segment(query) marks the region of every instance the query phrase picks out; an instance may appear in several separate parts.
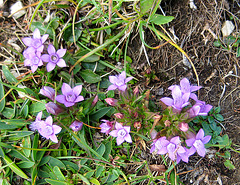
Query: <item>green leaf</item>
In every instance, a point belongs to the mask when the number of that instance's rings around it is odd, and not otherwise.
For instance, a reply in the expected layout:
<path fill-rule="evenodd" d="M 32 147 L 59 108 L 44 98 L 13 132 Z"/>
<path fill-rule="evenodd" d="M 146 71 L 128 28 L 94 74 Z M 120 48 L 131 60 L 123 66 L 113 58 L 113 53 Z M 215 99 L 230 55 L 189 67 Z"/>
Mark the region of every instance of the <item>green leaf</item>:
<path fill-rule="evenodd" d="M 13 118 L 15 115 L 15 110 L 12 108 L 5 107 L 3 111 L 2 112 L 3 116 L 9 119 Z"/>
<path fill-rule="evenodd" d="M 9 157 L 5 155 L 4 160 L 9 166 L 13 172 L 17 174 L 19 176 L 25 179 L 29 179 L 29 177 L 15 164 Z"/>
<path fill-rule="evenodd" d="M 95 171 L 96 170 L 90 170 L 92 171 L 88 171 L 88 172 L 84 174 L 85 177 L 89 179 L 90 178 L 92 177 Z"/>
<path fill-rule="evenodd" d="M 73 41 L 74 43 L 72 28 L 72 24 L 69 24 L 69 26 L 64 32 L 63 37 L 66 42 L 68 42 L 68 41 L 72 43 Z M 79 23 L 74 25 L 75 41 L 77 41 L 80 37 L 82 33 L 82 25 L 83 24 Z"/>
<path fill-rule="evenodd" d="M 65 178 L 60 169 L 58 166 L 54 166 L 53 171 L 57 178 L 57 180 L 64 181 L 65 179 Z"/>
<path fill-rule="evenodd" d="M 220 47 L 222 44 L 220 40 L 218 40 L 213 43 L 215 47 Z"/>
<path fill-rule="evenodd" d="M 9 83 L 17 83 L 18 81 L 9 70 L 8 67 L 9 66 L 3 65 L 2 67 L 2 71 L 5 77 Z"/>
<path fill-rule="evenodd" d="M 26 136 L 28 137 L 24 137 L 22 140 L 22 143 L 23 147 L 27 148 L 31 148 L 31 141 L 30 136 Z M 29 157 L 31 153 L 31 150 L 27 149 L 23 149 L 23 153 L 24 153 L 26 157 Z"/>
<path fill-rule="evenodd" d="M 9 125 L 3 122 L 0 122 L 0 130 L 12 130 L 17 128 L 17 127 L 13 125 Z"/>
<path fill-rule="evenodd" d="M 4 110 L 6 101 L 5 102 L 5 98 L 3 98 L 5 94 L 5 91 L 2 83 L 0 83 L 0 100 L 2 100 L 0 103 L 0 112 L 2 112 Z M 2 82 L 1 78 L 0 77 L 0 82 Z"/>
<path fill-rule="evenodd" d="M 208 116 L 208 122 L 210 123 L 214 122 L 214 117 L 212 116 Z"/>
<path fill-rule="evenodd" d="M 150 11 L 154 4 L 155 0 L 140 0 L 140 10 L 141 14 L 145 14 L 146 12 Z"/>
<path fill-rule="evenodd" d="M 109 141 L 109 142 L 105 144 L 106 150 L 105 148 L 105 152 L 103 156 L 103 157 L 108 160 L 109 158 L 110 152 L 111 154 L 112 146 L 112 140 Z"/>
<path fill-rule="evenodd" d="M 211 122 L 210 126 L 213 131 L 215 131 L 217 126 L 216 123 L 217 122 Z"/>
<path fill-rule="evenodd" d="M 52 185 L 57 185 L 55 184 L 60 185 L 69 185 L 69 184 L 63 181 L 56 180 L 52 179 L 45 179 L 45 181 Z"/>
<path fill-rule="evenodd" d="M 97 166 L 95 174 L 96 179 L 97 178 L 99 178 L 102 173 L 104 169 L 104 166 Z"/>
<path fill-rule="evenodd" d="M 32 148 L 37 149 L 38 148 L 39 134 L 35 134 L 32 144 Z M 33 154 L 31 156 L 32 160 L 36 162 L 38 160 L 37 157 L 37 150 L 33 150 L 31 154 Z"/>
<path fill-rule="evenodd" d="M 88 83 L 96 83 L 100 81 L 101 81 L 101 77 L 100 76 L 96 74 L 92 71 L 88 69 L 86 70 L 84 70 L 80 72 L 81 77 Z"/>
<path fill-rule="evenodd" d="M 76 164 L 72 162 L 64 160 L 62 160 L 62 161 L 66 167 L 68 171 L 69 170 L 70 170 L 74 172 L 74 171 L 78 171 L 79 170 L 79 166 Z"/>
<path fill-rule="evenodd" d="M 240 57 L 240 46 L 238 46 L 237 51 L 236 57 Z"/>
<path fill-rule="evenodd" d="M 214 110 L 215 113 L 220 113 L 221 109 L 220 107 L 216 107 Z"/>
<path fill-rule="evenodd" d="M 12 131 L 8 133 L 10 134 L 9 139 L 11 139 L 20 138 L 28 136 L 33 134 L 35 132 L 31 131 Z"/>
<path fill-rule="evenodd" d="M 152 23 L 157 24 L 155 25 L 160 25 L 165 24 L 170 22 L 175 18 L 172 16 L 167 16 L 156 14 L 154 15 L 153 15 L 149 21 Z"/>
<path fill-rule="evenodd" d="M 97 179 L 93 178 L 92 177 L 89 181 L 93 184 L 96 185 L 100 185 L 100 183 Z"/>
<path fill-rule="evenodd" d="M 44 102 L 35 102 L 31 104 L 30 107 L 30 111 L 28 112 L 32 113 L 30 114 L 37 113 L 46 109 L 45 106 L 46 103 Z"/>
<path fill-rule="evenodd" d="M 219 121 L 224 121 L 224 119 L 222 115 L 220 114 L 214 114 L 214 117 Z"/>
<path fill-rule="evenodd" d="M 20 127 L 25 126 L 30 123 L 23 119 L 9 119 L 11 120 L 7 119 L 3 119 L 1 120 L 0 121 L 5 123 L 9 125 Z"/>
<path fill-rule="evenodd" d="M 0 157 L 3 157 L 4 159 L 5 155 L 4 151 L 1 146 L 0 147 Z"/>
<path fill-rule="evenodd" d="M 103 156 L 104 153 L 106 148 L 104 144 L 102 142 L 101 145 L 97 148 L 96 152 L 101 156 Z M 97 158 L 96 155 L 95 158 Z"/>
<path fill-rule="evenodd" d="M 228 169 L 233 170 L 235 169 L 235 167 L 230 160 L 226 160 L 224 163 L 224 164 Z"/>
<path fill-rule="evenodd" d="M 50 158 L 50 160 L 48 162 L 52 167 L 57 166 L 62 169 L 66 169 L 66 166 L 59 160 L 53 157 L 49 156 Z"/>
<path fill-rule="evenodd" d="M 79 178 L 85 183 L 88 185 L 90 185 L 90 183 L 88 179 L 82 175 L 80 174 L 78 174 Z"/>
<path fill-rule="evenodd" d="M 33 167 L 35 163 L 31 161 L 22 161 L 16 164 L 21 168 L 29 168 Z"/>
<path fill-rule="evenodd" d="M 90 119 L 93 120 L 97 120 L 101 118 L 105 115 L 112 109 L 114 108 L 111 107 L 105 107 L 101 109 L 90 115 Z"/>

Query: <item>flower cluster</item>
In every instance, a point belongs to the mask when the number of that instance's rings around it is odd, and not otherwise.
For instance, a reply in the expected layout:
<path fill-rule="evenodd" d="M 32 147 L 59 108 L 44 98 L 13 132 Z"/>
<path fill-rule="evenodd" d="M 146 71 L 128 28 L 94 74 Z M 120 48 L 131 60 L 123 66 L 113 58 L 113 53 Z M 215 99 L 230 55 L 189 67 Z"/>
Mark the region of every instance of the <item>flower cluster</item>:
<path fill-rule="evenodd" d="M 47 39 L 49 35 L 47 34 L 43 34 L 45 35 L 41 36 L 39 29 L 36 28 L 33 33 L 33 37 L 26 37 L 22 39 L 23 43 L 28 47 L 23 53 L 24 58 L 25 56 L 24 65 L 26 66 L 30 66 L 33 74 L 36 71 L 38 67 L 43 65 L 43 61 L 47 63 L 47 70 L 48 72 L 52 71 L 55 67 L 57 65 L 60 67 L 66 67 L 66 63 L 65 62 L 62 58 L 65 54 L 66 53 L 66 49 L 59 49 L 57 52 L 53 45 L 50 44 L 47 49 L 48 53 L 49 54 L 45 54 L 41 55 L 44 50 L 44 44 Z"/>

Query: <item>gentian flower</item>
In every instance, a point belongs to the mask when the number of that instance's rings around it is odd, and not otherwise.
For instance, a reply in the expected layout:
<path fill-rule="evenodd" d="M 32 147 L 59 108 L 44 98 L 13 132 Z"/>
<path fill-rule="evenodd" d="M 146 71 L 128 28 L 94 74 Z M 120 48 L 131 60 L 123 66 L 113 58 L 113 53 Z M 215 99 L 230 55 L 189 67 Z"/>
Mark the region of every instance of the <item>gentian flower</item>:
<path fill-rule="evenodd" d="M 162 98 L 161 99 L 162 102 L 169 106 L 171 106 L 178 111 L 180 111 L 186 106 L 190 104 L 190 102 L 188 102 L 190 94 L 191 93 L 184 93 L 183 95 L 182 91 L 181 91 L 179 86 L 175 86 L 172 91 L 172 95 L 173 99 L 171 98 L 166 97 Z"/>
<path fill-rule="evenodd" d="M 191 147 L 191 148 L 194 152 L 198 151 L 197 152 L 200 156 L 204 157 L 206 153 L 206 148 L 205 150 L 204 144 L 208 143 L 210 141 L 211 137 L 210 135 L 204 137 L 204 130 L 201 128 L 195 137 L 188 139 L 186 141 L 187 146 Z"/>
<path fill-rule="evenodd" d="M 70 128 L 74 131 L 76 132 L 81 130 L 83 125 L 83 122 L 75 121 L 68 127 Z"/>
<path fill-rule="evenodd" d="M 184 148 L 180 145 L 181 143 L 180 137 L 178 136 L 174 137 L 170 140 L 170 141 L 168 145 L 166 146 L 167 148 L 168 154 L 170 159 L 174 161 L 175 160 L 176 160 L 178 156 L 186 152 Z"/>
<path fill-rule="evenodd" d="M 42 126 L 38 128 L 38 132 L 44 137 L 47 139 L 49 139 L 54 142 L 57 143 L 58 143 L 58 138 L 57 140 L 56 134 L 58 134 L 61 130 L 62 128 L 59 126 L 51 124 L 53 123 L 53 120 L 51 116 L 49 116 L 49 118 L 48 116 L 44 122 L 44 124 L 40 125 Z"/>
<path fill-rule="evenodd" d="M 52 102 L 50 102 L 45 105 L 47 112 L 53 114 L 53 115 L 57 115 L 63 112 L 64 110 L 58 105 Z"/>
<path fill-rule="evenodd" d="M 32 73 L 34 73 L 37 69 L 38 67 L 43 65 L 43 63 L 41 57 L 41 52 L 37 51 L 37 53 L 34 48 L 33 49 L 32 47 L 27 49 L 23 52 L 23 56 L 27 59 L 24 60 L 24 65 L 26 66 L 30 66 L 31 68 Z"/>
<path fill-rule="evenodd" d="M 187 93 L 190 94 L 190 98 L 191 98 L 196 101 L 197 101 L 197 96 L 193 93 L 191 93 L 198 90 L 202 87 L 200 86 L 192 86 L 187 78 L 183 78 L 180 82 L 180 86 L 176 85 L 173 85 L 168 88 L 169 90 L 173 90 L 176 86 L 180 87 L 180 89 L 183 94 Z"/>
<path fill-rule="evenodd" d="M 127 87 L 126 83 L 133 79 L 133 77 L 130 77 L 126 78 L 126 73 L 124 70 L 121 74 L 114 76 L 109 76 L 109 81 L 113 84 L 109 86 L 108 89 L 109 90 L 113 90 L 117 89 L 121 91 L 125 91 Z"/>
<path fill-rule="evenodd" d="M 64 95 L 57 95 L 56 97 L 56 101 L 58 101 L 58 102 L 63 104 L 67 107 L 73 106 L 76 103 L 84 100 L 83 96 L 79 95 L 80 94 L 82 89 L 82 85 L 75 86 L 73 89 L 67 84 L 65 83 L 64 82 L 61 89 L 63 94 Z"/>
<path fill-rule="evenodd" d="M 195 105 L 186 111 L 189 113 L 189 117 L 192 118 L 198 116 L 198 115 L 203 116 L 207 116 L 208 112 L 212 109 L 212 105 L 207 104 L 203 101 L 198 100 Z"/>
<path fill-rule="evenodd" d="M 55 90 L 53 88 L 46 86 L 45 86 L 41 89 L 40 90 L 40 94 L 41 94 L 47 97 L 53 101 L 55 100 Z"/>
<path fill-rule="evenodd" d="M 42 111 L 38 113 L 36 117 L 36 120 L 30 124 L 29 128 L 33 131 L 37 130 L 45 123 L 43 122 L 45 121 L 41 120 L 42 116 Z"/>
<path fill-rule="evenodd" d="M 184 153 L 178 153 L 176 162 L 178 163 L 182 160 L 187 163 L 188 163 L 189 159 L 189 157 L 195 153 L 195 150 L 191 148 L 189 149 L 185 147 L 182 147 L 186 150 L 185 151 Z"/>
<path fill-rule="evenodd" d="M 112 98 L 106 98 L 105 101 L 111 106 L 116 106 L 118 101 L 116 99 Z"/>
<path fill-rule="evenodd" d="M 36 28 L 33 33 L 33 38 L 27 37 L 23 38 L 22 40 L 25 45 L 28 46 L 36 51 L 41 53 L 43 51 L 44 47 L 44 43 L 47 39 L 49 35 L 48 34 L 44 34 L 41 38 L 41 36 L 40 32 L 38 28 Z"/>
<path fill-rule="evenodd" d="M 119 145 L 123 143 L 125 141 L 131 143 L 132 143 L 132 139 L 130 133 L 129 135 L 130 131 L 130 126 L 122 126 L 120 123 L 116 122 L 115 127 L 117 129 L 112 131 L 108 134 L 114 137 L 117 137 L 117 145 Z"/>
<path fill-rule="evenodd" d="M 47 71 L 49 72 L 53 70 L 56 66 L 57 64 L 60 67 L 66 67 L 66 63 L 65 63 L 64 59 L 61 58 L 65 55 L 66 51 L 66 49 L 59 49 L 57 52 L 54 46 L 50 44 L 48 47 L 48 54 L 43 54 L 41 57 L 41 58 L 44 62 L 48 62 L 47 67 Z"/>
<path fill-rule="evenodd" d="M 92 103 L 91 106 L 95 106 L 97 103 L 99 99 L 97 94 L 94 98 Z"/>
<path fill-rule="evenodd" d="M 109 120 L 105 120 L 103 119 L 100 121 L 104 122 L 100 125 L 101 131 L 99 132 L 104 133 L 105 133 L 107 136 L 112 129 L 113 127 L 113 120 L 111 123 Z"/>
<path fill-rule="evenodd" d="M 167 146 L 169 143 L 169 142 L 166 138 L 165 136 L 160 138 L 156 140 L 153 140 L 155 141 L 151 144 L 152 146 L 150 152 L 151 153 L 155 151 L 156 149 L 157 153 L 158 154 L 159 154 L 163 155 L 167 153 L 168 152 L 167 150 Z"/>

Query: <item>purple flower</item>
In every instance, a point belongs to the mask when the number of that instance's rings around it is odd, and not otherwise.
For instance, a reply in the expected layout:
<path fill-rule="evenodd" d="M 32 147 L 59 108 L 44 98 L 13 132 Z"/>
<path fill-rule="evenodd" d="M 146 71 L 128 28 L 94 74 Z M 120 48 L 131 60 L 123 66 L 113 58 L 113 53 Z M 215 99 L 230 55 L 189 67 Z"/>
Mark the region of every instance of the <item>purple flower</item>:
<path fill-rule="evenodd" d="M 58 101 L 58 102 L 63 104 L 67 107 L 73 106 L 76 103 L 84 100 L 83 96 L 78 95 L 80 94 L 82 89 L 82 85 L 75 86 L 73 89 L 67 84 L 65 83 L 64 82 L 61 89 L 63 94 L 64 95 L 57 95 L 56 97 L 56 101 Z"/>
<path fill-rule="evenodd" d="M 38 67 L 43 65 L 43 63 L 41 57 L 41 52 L 36 51 L 38 52 L 36 52 L 34 48 L 31 47 L 27 49 L 23 52 L 23 56 L 27 59 L 24 60 L 24 65 L 26 66 L 30 66 L 31 68 L 32 73 L 34 73 L 37 69 Z"/>
<path fill-rule="evenodd" d="M 53 88 L 46 86 L 45 86 L 41 89 L 40 90 L 40 94 L 41 94 L 47 97 L 53 101 L 54 101 L 55 97 L 55 90 Z"/>
<path fill-rule="evenodd" d="M 43 50 L 44 49 L 44 45 L 43 45 L 44 43 L 47 39 L 49 35 L 47 34 L 46 34 L 41 37 L 39 29 L 36 28 L 33 33 L 33 38 L 27 37 L 23 38 L 22 40 L 25 45 L 28 46 L 36 51 L 40 52 L 40 54 Z"/>
<path fill-rule="evenodd" d="M 45 121 L 41 120 L 42 116 L 42 112 L 39 112 L 36 117 L 36 120 L 30 124 L 29 128 L 34 131 L 39 129 L 44 123 L 44 122 Z"/>
<path fill-rule="evenodd" d="M 66 51 L 66 49 L 59 49 L 56 53 L 56 50 L 54 46 L 50 44 L 48 47 L 48 54 L 43 54 L 41 58 L 44 62 L 48 62 L 47 67 L 47 71 L 49 72 L 53 70 L 56 66 L 57 64 L 60 67 L 66 67 L 66 63 L 65 63 L 64 59 L 61 58 L 65 55 Z"/>
<path fill-rule="evenodd" d="M 210 141 L 211 137 L 210 135 L 204 137 L 204 130 L 201 128 L 195 137 L 188 139 L 186 141 L 187 146 L 191 147 L 191 149 L 195 152 L 197 151 L 198 154 L 203 157 L 205 156 L 206 150 L 204 146 L 204 144 L 208 143 Z"/>
<path fill-rule="evenodd" d="M 48 116 L 44 122 L 44 124 L 40 125 L 42 126 L 38 128 L 38 132 L 44 137 L 47 139 L 49 139 L 54 142 L 57 143 L 58 143 L 58 138 L 57 140 L 56 134 L 58 134 L 61 130 L 62 128 L 59 126 L 51 124 L 53 123 L 53 120 L 51 116 L 49 116 L 49 118 Z"/>
<path fill-rule="evenodd" d="M 111 122 L 107 120 L 102 119 L 101 121 L 104 122 L 100 125 L 101 131 L 99 132 L 104 133 L 105 133 L 107 136 L 112 129 L 113 127 L 113 121 Z"/>
<path fill-rule="evenodd" d="M 167 148 L 168 154 L 170 159 L 174 161 L 175 160 L 179 157 L 178 156 L 186 152 L 184 148 L 181 145 L 181 141 L 179 136 L 174 137 L 172 138 L 167 146 Z"/>
<path fill-rule="evenodd" d="M 125 91 L 127 87 L 126 83 L 130 81 L 130 80 L 134 78 L 132 77 L 130 77 L 126 78 L 126 73 L 124 70 L 121 74 L 114 76 L 109 76 L 109 81 L 113 84 L 109 86 L 108 89 L 108 90 L 112 90 L 119 89 L 121 91 Z"/>
<path fill-rule="evenodd" d="M 81 130 L 83 125 L 83 122 L 75 121 L 68 127 L 70 128 L 74 131 L 76 132 Z"/>
<path fill-rule="evenodd" d="M 175 86 L 172 91 L 172 95 L 173 99 L 171 98 L 166 97 L 162 98 L 161 99 L 162 102 L 169 106 L 171 106 L 178 111 L 181 111 L 182 108 L 190 104 L 189 101 L 188 103 L 190 93 L 184 93 L 183 95 L 182 91 L 181 91 L 179 86 Z"/>
<path fill-rule="evenodd" d="M 132 143 L 132 139 L 130 133 L 129 135 L 130 131 L 130 126 L 122 126 L 120 123 L 116 122 L 115 127 L 117 129 L 112 131 L 108 134 L 114 137 L 117 137 L 117 145 L 119 145 L 123 143 L 125 141 L 131 143 Z"/>
<path fill-rule="evenodd" d="M 167 153 L 167 146 L 169 143 L 169 142 L 166 138 L 165 136 L 160 138 L 156 140 L 154 140 L 154 143 L 153 141 L 152 146 L 150 152 L 151 153 L 155 151 L 156 150 L 157 150 L 157 154 L 159 154 L 163 155 Z"/>
<path fill-rule="evenodd" d="M 197 96 L 193 93 L 191 93 L 198 90 L 202 87 L 200 86 L 192 86 L 187 78 L 183 78 L 180 82 L 180 86 L 176 85 L 173 85 L 168 88 L 169 90 L 173 90 L 176 86 L 180 87 L 180 89 L 183 94 L 187 93 L 190 94 L 190 98 L 191 98 L 196 101 L 197 101 Z"/>
<path fill-rule="evenodd" d="M 189 117 L 192 118 L 198 116 L 198 115 L 203 116 L 207 116 L 208 112 L 212 109 L 212 105 L 207 104 L 206 105 L 204 101 L 202 101 L 198 100 L 194 106 L 190 108 L 187 112 L 189 113 Z"/>
<path fill-rule="evenodd" d="M 180 122 L 178 126 L 180 130 L 184 132 L 188 131 L 189 127 L 188 123 L 182 122 L 181 123 Z"/>
<path fill-rule="evenodd" d="M 47 112 L 53 114 L 53 115 L 57 115 L 63 112 L 64 110 L 58 105 L 52 102 L 50 102 L 45 105 Z"/>
<path fill-rule="evenodd" d="M 91 106 L 95 106 L 97 103 L 99 99 L 97 94 L 94 98 L 92 103 Z"/>
<path fill-rule="evenodd" d="M 182 147 L 186 150 L 185 151 L 184 153 L 178 153 L 176 162 L 178 163 L 182 160 L 187 163 L 188 163 L 189 159 L 189 157 L 195 153 L 195 150 L 192 148 L 189 149 L 185 147 Z"/>

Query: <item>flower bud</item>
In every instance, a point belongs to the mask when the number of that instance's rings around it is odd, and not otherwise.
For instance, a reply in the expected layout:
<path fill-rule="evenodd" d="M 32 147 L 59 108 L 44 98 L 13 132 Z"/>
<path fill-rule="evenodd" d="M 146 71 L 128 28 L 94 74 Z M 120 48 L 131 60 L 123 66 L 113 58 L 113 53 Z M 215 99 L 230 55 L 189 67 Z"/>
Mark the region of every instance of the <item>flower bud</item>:
<path fill-rule="evenodd" d="M 152 129 L 151 133 L 150 131 L 150 136 L 152 139 L 156 139 L 156 138 L 158 134 L 158 132 L 154 129 Z"/>
<path fill-rule="evenodd" d="M 121 113 L 115 113 L 114 116 L 119 119 L 121 119 L 125 116 Z"/>
<path fill-rule="evenodd" d="M 141 122 L 139 120 L 138 122 L 134 122 L 134 127 L 137 128 L 138 131 L 141 127 Z"/>
<path fill-rule="evenodd" d="M 136 95 L 138 95 L 139 91 L 139 89 L 137 85 L 133 91 L 133 94 Z"/>
<path fill-rule="evenodd" d="M 112 106 L 116 106 L 116 105 L 118 101 L 116 99 L 112 98 L 106 98 L 105 100 L 108 104 Z"/>
<path fill-rule="evenodd" d="M 136 118 L 138 117 L 138 113 L 136 111 L 134 114 L 135 119 Z"/>
<path fill-rule="evenodd" d="M 80 131 L 82 129 L 83 123 L 84 122 L 75 121 L 68 127 L 70 128 L 74 131 Z"/>
<path fill-rule="evenodd" d="M 53 88 L 46 86 L 45 86 L 41 89 L 40 90 L 40 94 L 41 94 L 47 97 L 53 101 L 54 101 L 55 97 L 55 90 Z"/>
<path fill-rule="evenodd" d="M 99 99 L 98 100 L 98 96 L 97 94 L 93 100 L 92 105 L 93 106 L 95 106 Z"/>
<path fill-rule="evenodd" d="M 189 128 L 189 127 L 188 123 L 182 122 L 179 124 L 179 129 L 184 132 L 186 132 Z"/>
<path fill-rule="evenodd" d="M 45 106 L 47 110 L 47 112 L 48 112 L 54 115 L 58 115 L 58 114 L 63 112 L 65 110 L 63 109 L 58 105 L 52 102 L 50 102 L 45 105 Z"/>
<path fill-rule="evenodd" d="M 164 124 L 167 128 L 168 127 L 171 125 L 171 121 L 167 120 L 164 122 Z"/>

